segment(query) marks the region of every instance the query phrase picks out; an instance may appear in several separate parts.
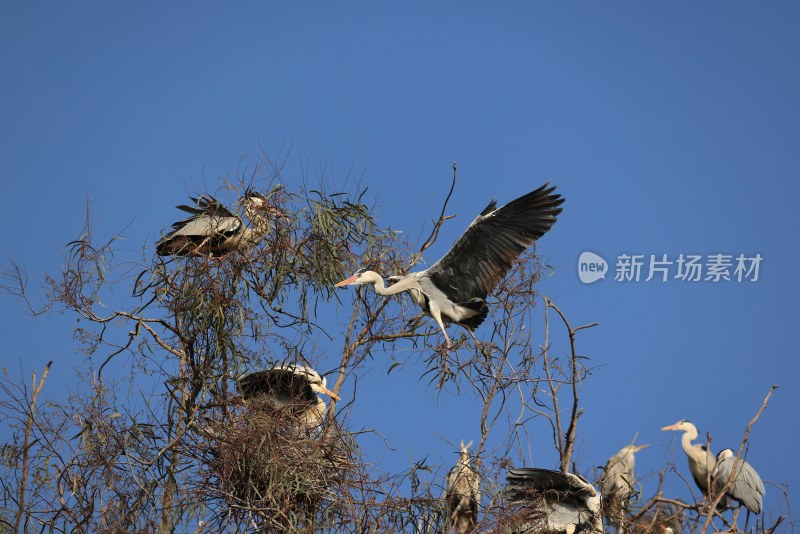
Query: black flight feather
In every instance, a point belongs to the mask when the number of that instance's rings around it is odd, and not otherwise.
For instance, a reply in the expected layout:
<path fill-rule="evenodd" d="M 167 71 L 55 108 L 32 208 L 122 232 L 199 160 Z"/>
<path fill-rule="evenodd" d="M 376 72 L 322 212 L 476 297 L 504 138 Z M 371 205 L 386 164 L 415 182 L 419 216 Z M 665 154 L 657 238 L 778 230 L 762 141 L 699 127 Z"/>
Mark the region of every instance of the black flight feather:
<path fill-rule="evenodd" d="M 564 201 L 561 195 L 554 193 L 555 187 L 547 184 L 497 209 L 494 199 L 473 222 L 445 256 L 427 270 L 432 282 L 454 302 L 466 302 L 476 298 L 485 300 L 487 296 L 505 276 L 521 254 L 552 227 L 562 210 L 560 206 Z"/>

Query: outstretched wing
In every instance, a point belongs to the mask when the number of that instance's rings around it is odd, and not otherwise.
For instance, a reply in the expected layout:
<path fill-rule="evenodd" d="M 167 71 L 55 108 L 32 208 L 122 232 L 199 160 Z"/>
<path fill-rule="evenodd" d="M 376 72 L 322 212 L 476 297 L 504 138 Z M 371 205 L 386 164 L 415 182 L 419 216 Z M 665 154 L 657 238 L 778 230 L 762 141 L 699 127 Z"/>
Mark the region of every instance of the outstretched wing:
<path fill-rule="evenodd" d="M 552 494 L 557 496 L 559 500 L 567 500 L 576 498 L 593 497 L 598 493 L 590 484 L 580 477 L 571 473 L 564 473 L 559 471 L 536 468 L 512 468 L 507 471 L 507 485 L 505 489 L 506 498 L 512 501 L 525 500 L 533 494 Z"/>
<path fill-rule="evenodd" d="M 191 216 L 172 225 L 173 230 L 160 239 L 157 244 L 157 255 L 192 255 L 205 252 L 195 250 L 203 243 L 207 243 L 209 248 L 213 248 L 217 244 L 243 230 L 244 224 L 239 216 L 233 213 L 211 196 L 202 196 L 192 199 L 196 206 L 179 205 L 178 209 L 190 213 Z"/>
<path fill-rule="evenodd" d="M 506 275 L 517 258 L 538 239 L 548 231 L 562 211 L 561 205 L 564 200 L 559 194 L 552 193 L 556 188 L 547 184 L 497 209 L 494 199 L 473 222 L 446 255 L 428 269 L 427 273 L 435 285 L 445 293 L 452 302 L 463 303 L 475 298 L 484 299 Z"/>

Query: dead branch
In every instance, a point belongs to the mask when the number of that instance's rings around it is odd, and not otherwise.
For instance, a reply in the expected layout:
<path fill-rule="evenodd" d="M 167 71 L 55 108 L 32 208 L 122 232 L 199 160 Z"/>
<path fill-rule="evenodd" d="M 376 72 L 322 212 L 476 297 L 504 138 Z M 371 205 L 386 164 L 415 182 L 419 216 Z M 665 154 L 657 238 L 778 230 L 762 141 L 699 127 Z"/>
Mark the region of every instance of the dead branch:
<path fill-rule="evenodd" d="M 551 308 L 555 310 L 561 318 L 569 333 L 571 357 L 570 361 L 571 367 L 570 381 L 572 393 L 572 402 L 570 416 L 570 421 L 562 443 L 560 436 L 560 420 L 557 425 L 559 429 L 559 450 L 561 457 L 561 469 L 565 472 L 569 471 L 572 456 L 574 447 L 578 419 L 581 415 L 581 411 L 578 407 L 579 401 L 578 385 L 581 381 L 581 377 L 578 371 L 578 357 L 575 345 L 575 336 L 578 331 L 596 326 L 599 323 L 593 323 L 577 327 L 573 329 L 570 325 L 564 313 L 547 297 L 543 297 L 545 304 L 546 310 Z M 558 414 L 556 401 L 554 400 L 556 408 L 556 416 L 558 419 Z M 548 380 L 551 384 L 551 392 L 553 389 L 552 384 L 552 380 Z"/>
<path fill-rule="evenodd" d="M 26 515 L 26 503 L 29 463 L 31 451 L 31 439 L 36 418 L 36 407 L 37 401 L 49 372 L 51 366 L 53 362 L 51 361 L 47 363 L 40 379 L 37 384 L 36 373 L 33 373 L 32 380 L 32 391 L 25 422 L 24 437 L 22 455 L 21 477 L 19 482 L 18 495 L 18 509 L 15 517 L 14 530 L 18 532 L 22 523 L 23 519 Z"/>
<path fill-rule="evenodd" d="M 720 503 L 736 479 L 741 464 L 740 459 L 748 441 L 749 434 L 753 426 L 758 420 L 763 412 L 766 408 L 770 398 L 775 390 L 779 387 L 773 384 L 767 393 L 757 412 L 747 425 L 742 439 L 740 443 L 732 471 L 724 486 L 718 490 L 713 499 L 708 503 L 708 510 L 701 532 L 705 534 L 712 523 L 718 504 Z"/>

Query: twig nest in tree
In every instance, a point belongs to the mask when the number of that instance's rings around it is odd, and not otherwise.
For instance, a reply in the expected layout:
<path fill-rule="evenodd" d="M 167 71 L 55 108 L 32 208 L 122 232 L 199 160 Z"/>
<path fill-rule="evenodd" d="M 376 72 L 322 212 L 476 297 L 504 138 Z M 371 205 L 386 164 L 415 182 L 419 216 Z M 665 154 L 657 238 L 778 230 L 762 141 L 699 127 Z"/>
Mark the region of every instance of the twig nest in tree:
<path fill-rule="evenodd" d="M 267 399 L 251 401 L 232 417 L 231 424 L 218 433 L 214 458 L 210 466 L 211 474 L 217 479 L 219 496 L 234 512 L 244 512 L 256 518 L 267 530 L 285 525 L 312 525 L 320 506 L 329 501 L 352 468 L 349 440 L 343 440 L 336 427 L 324 426 L 311 430 L 297 420 L 290 411 L 276 407 Z"/>

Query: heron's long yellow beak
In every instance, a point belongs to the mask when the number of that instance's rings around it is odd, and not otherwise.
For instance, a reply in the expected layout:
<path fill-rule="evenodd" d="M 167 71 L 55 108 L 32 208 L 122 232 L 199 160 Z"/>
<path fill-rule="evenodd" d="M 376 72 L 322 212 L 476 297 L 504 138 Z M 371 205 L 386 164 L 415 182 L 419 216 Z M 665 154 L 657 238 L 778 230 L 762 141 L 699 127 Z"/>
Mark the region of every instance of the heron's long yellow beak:
<path fill-rule="evenodd" d="M 670 430 L 677 430 L 677 424 L 673 424 L 673 425 L 666 426 L 660 429 L 663 431 Z"/>
<path fill-rule="evenodd" d="M 357 279 L 357 275 L 354 275 L 346 279 L 335 284 L 335 287 L 340 287 L 354 283 Z"/>
<path fill-rule="evenodd" d="M 319 386 L 322 392 L 326 394 L 330 397 L 336 400 L 341 400 L 341 398 L 332 391 L 323 386 Z"/>
<path fill-rule="evenodd" d="M 645 448 L 649 446 L 649 444 L 641 444 L 643 445 L 635 446 L 633 451 L 636 452 Z"/>

